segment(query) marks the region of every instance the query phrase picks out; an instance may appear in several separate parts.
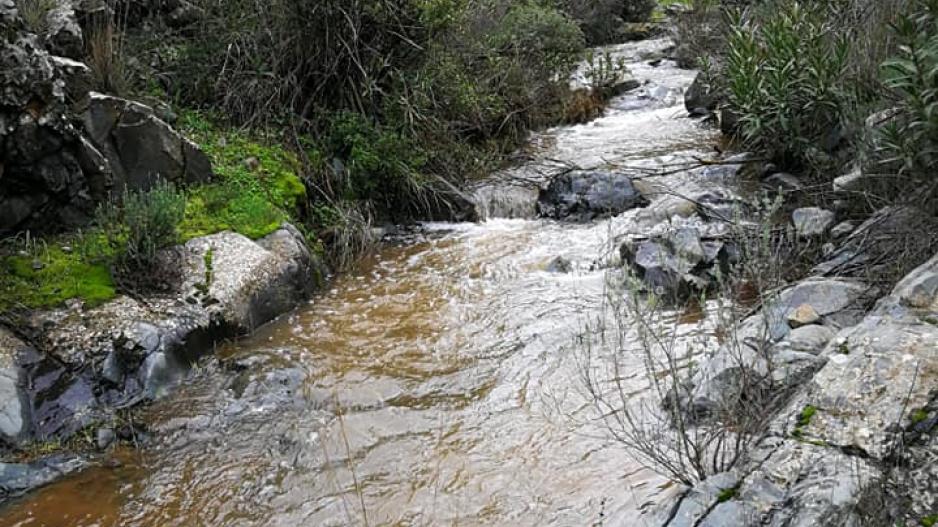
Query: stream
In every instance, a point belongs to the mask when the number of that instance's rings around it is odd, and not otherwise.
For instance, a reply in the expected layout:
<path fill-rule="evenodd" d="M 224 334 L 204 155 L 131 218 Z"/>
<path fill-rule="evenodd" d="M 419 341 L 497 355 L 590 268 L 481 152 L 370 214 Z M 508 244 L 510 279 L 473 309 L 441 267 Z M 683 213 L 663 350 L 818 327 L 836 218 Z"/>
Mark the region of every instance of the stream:
<path fill-rule="evenodd" d="M 642 226 L 637 211 L 585 225 L 533 219 L 537 179 L 562 164 L 661 167 L 706 151 L 715 141 L 715 133 L 685 115 L 682 94 L 695 75 L 661 58 L 670 41 L 659 39 L 612 47 L 643 86 L 613 100 L 604 116 L 590 123 L 547 130 L 533 138 L 529 163 L 493 177 L 494 182 L 474 190 L 486 221 L 474 224 L 427 224 L 398 235 L 354 271 L 337 278 L 325 292 L 247 338 L 221 346 L 175 393 L 139 412 L 152 438 L 137 448 L 117 448 L 97 466 L 39 490 L 2 510 L 2 526 L 350 526 L 520 525 L 533 526 L 642 525 L 639 514 L 674 491 L 671 483 L 639 464 L 622 445 L 610 439 L 601 422 L 588 417 L 577 337 L 602 314 L 609 263 L 618 256 L 612 235 Z M 648 389 L 640 358 L 626 359 L 626 383 L 637 395 Z M 653 183 L 676 189 L 706 184 L 678 173 Z M 570 263 L 570 272 L 551 272 L 550 263 L 559 256 Z M 514 175 L 530 184 L 506 185 Z"/>

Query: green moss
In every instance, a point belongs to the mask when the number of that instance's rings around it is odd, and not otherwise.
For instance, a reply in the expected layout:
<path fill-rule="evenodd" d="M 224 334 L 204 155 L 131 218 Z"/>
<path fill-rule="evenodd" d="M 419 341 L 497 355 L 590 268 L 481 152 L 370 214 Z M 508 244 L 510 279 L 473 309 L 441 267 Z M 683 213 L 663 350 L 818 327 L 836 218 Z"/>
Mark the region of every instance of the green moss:
<path fill-rule="evenodd" d="M 929 413 L 927 409 L 922 408 L 913 412 L 910 417 L 910 420 L 913 425 L 915 425 L 925 421 L 929 417 Z"/>
<path fill-rule="evenodd" d="M 198 143 L 210 158 L 218 180 L 214 183 L 190 189 L 185 217 L 181 227 L 182 236 L 185 240 L 226 230 L 237 232 L 253 239 L 263 237 L 279 228 L 282 223 L 291 219 L 307 202 L 306 188 L 299 176 L 301 165 L 295 155 L 268 137 L 255 137 L 236 131 L 224 129 L 202 114 L 195 112 L 184 112 L 181 117 L 182 128 L 192 140 Z"/>
<path fill-rule="evenodd" d="M 935 515 L 931 515 L 921 518 L 920 522 L 923 527 L 933 527 L 938 525 L 938 514 L 933 514 Z"/>
<path fill-rule="evenodd" d="M 806 405 L 802 411 L 799 415 L 797 426 L 803 428 L 809 425 L 812 419 L 817 413 L 817 408 L 811 405 Z"/>
<path fill-rule="evenodd" d="M 717 496 L 717 502 L 720 503 L 726 502 L 736 497 L 738 493 L 738 487 L 729 487 L 731 488 L 722 489 Z"/>
<path fill-rule="evenodd" d="M 91 308 L 116 297 L 116 288 L 107 265 L 90 256 L 83 246 L 66 251 L 62 249 L 63 245 L 57 244 L 31 251 L 26 255 L 7 256 L 0 260 L 0 311 L 19 306 L 34 308 L 55 307 L 72 298 L 80 298 Z"/>
<path fill-rule="evenodd" d="M 817 408 L 811 405 L 806 405 L 799 415 L 796 425 L 791 435 L 796 439 L 801 440 L 804 435 L 804 429 L 809 426 L 812 419 L 817 414 Z"/>

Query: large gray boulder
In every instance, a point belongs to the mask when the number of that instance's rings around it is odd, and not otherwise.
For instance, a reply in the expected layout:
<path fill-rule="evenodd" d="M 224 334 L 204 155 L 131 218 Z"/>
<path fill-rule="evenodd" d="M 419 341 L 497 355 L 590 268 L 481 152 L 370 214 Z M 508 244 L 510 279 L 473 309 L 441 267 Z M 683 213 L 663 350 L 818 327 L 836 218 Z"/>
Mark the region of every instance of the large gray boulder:
<path fill-rule="evenodd" d="M 798 391 L 771 422 L 765 436 L 734 471 L 743 475 L 734 485 L 731 497 L 716 495 L 707 481 L 698 485 L 651 513 L 656 525 L 808 526 L 813 525 L 914 525 L 938 512 L 938 433 L 938 324 L 938 255 L 909 274 L 859 324 L 845 328 L 819 352 L 825 363 Z"/>
<path fill-rule="evenodd" d="M 212 178 L 211 162 L 198 147 L 156 116 L 153 109 L 145 105 L 128 100 L 92 92 L 88 109 L 83 117 L 84 128 L 95 147 L 104 154 L 114 175 L 115 190 L 149 190 L 159 179 L 183 185 L 184 184 L 205 182 Z"/>
<path fill-rule="evenodd" d="M 706 236 L 696 227 L 678 227 L 658 236 L 647 238 L 631 238 L 620 247 L 620 255 L 623 263 L 634 272 L 648 290 L 665 299 L 675 302 L 685 301 L 706 291 L 716 284 L 718 274 L 727 272 L 730 265 L 737 260 L 736 245 L 720 236 Z"/>
<path fill-rule="evenodd" d="M 599 171 L 575 171 L 560 176 L 551 181 L 547 189 L 540 192 L 538 204 L 538 212 L 543 217 L 576 221 L 587 221 L 600 217 L 616 215 L 634 208 L 646 206 L 648 202 L 635 187 L 629 177 L 623 174 Z"/>
<path fill-rule="evenodd" d="M 697 74 L 693 82 L 688 88 L 685 93 L 684 99 L 685 107 L 691 115 L 706 115 L 713 112 L 716 108 L 719 101 L 710 84 L 706 79 L 706 75 L 702 72 Z"/>
<path fill-rule="evenodd" d="M 213 342 L 252 332 L 258 326 L 295 307 L 320 285 L 325 270 L 306 248 L 302 234 L 288 224 L 280 229 L 256 242 L 238 234 L 226 232 L 196 239 L 160 255 L 168 265 L 176 265 L 181 271 L 175 294 L 137 299 L 123 296 L 91 310 L 78 307 L 34 313 L 23 323 L 24 330 L 32 335 L 41 355 L 24 367 L 31 408 L 36 409 L 31 421 L 36 438 L 64 438 L 93 423 L 104 421 L 111 411 L 165 394 L 185 377 L 194 360 L 212 350 Z"/>
<path fill-rule="evenodd" d="M 829 354 L 822 353 L 836 331 L 856 324 L 863 316 L 876 291 L 858 281 L 811 279 L 794 285 L 767 302 L 760 312 L 742 321 L 721 347 L 699 367 L 688 384 L 679 388 L 680 405 L 690 420 L 703 423 L 736 410 L 740 400 L 762 400 L 765 407 L 784 405 L 794 389 L 825 365 Z M 792 328 L 791 316 L 807 306 L 816 316 L 814 324 Z"/>

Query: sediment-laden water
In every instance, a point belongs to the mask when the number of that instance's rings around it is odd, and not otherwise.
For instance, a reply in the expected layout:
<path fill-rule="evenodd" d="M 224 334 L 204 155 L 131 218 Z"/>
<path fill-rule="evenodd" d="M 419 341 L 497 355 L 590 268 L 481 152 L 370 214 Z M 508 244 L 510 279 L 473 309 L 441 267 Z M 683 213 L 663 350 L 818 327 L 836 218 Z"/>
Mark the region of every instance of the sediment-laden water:
<path fill-rule="evenodd" d="M 142 412 L 153 440 L 137 449 L 115 451 L 97 467 L 45 488 L 0 512 L 0 525 L 192 526 L 497 525 L 546 526 L 622 525 L 669 491 L 668 481 L 643 468 L 591 418 L 583 397 L 583 362 L 574 341 L 601 313 L 606 291 L 606 264 L 615 257 L 614 235 L 638 224 L 634 214 L 584 225 L 503 216 L 526 216 L 536 196 L 530 185 L 511 195 L 496 183 L 476 192 L 489 219 L 477 224 L 431 224 L 396 240 L 351 273 L 334 280 L 330 290 L 244 340 L 224 346 L 176 392 Z M 694 74 L 659 58 L 668 41 L 657 40 L 619 46 L 612 51 L 626 58 L 634 75 L 647 84 L 613 101 L 605 116 L 591 123 L 551 130 L 538 137 L 534 173 L 567 163 L 585 167 L 608 165 L 631 171 L 678 163 L 706 148 L 713 135 L 684 114 L 681 95 Z M 639 396 L 647 385 L 639 358 L 624 359 L 626 383 Z M 674 188 L 707 184 L 676 173 L 656 183 Z M 551 272 L 548 265 L 558 256 L 572 263 L 571 272 Z"/>

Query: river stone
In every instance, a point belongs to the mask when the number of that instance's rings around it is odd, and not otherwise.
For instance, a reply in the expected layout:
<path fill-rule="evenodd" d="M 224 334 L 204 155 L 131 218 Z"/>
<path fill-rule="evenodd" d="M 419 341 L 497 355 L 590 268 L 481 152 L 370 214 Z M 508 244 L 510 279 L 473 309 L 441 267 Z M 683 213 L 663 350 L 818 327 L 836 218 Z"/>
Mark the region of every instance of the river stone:
<path fill-rule="evenodd" d="M 0 499 L 6 499 L 19 496 L 48 484 L 64 476 L 78 471 L 86 467 L 87 463 L 83 459 L 73 456 L 55 455 L 29 464 L 21 463 L 0 463 Z"/>
<path fill-rule="evenodd" d="M 835 335 L 834 331 L 827 327 L 819 325 L 807 325 L 793 330 L 783 342 L 790 348 L 796 351 L 807 352 L 815 355 L 820 354 L 827 344 L 833 339 Z"/>
<path fill-rule="evenodd" d="M 807 238 L 813 238 L 822 236 L 827 233 L 834 223 L 835 215 L 833 212 L 815 207 L 808 207 L 795 210 L 792 215 L 792 221 L 796 232 L 799 236 Z"/>
<path fill-rule="evenodd" d="M 705 74 L 701 72 L 696 75 L 694 81 L 686 91 L 684 98 L 685 109 L 693 116 L 706 115 L 712 112 L 717 107 L 717 99 L 710 85 L 706 81 Z"/>
<path fill-rule="evenodd" d="M 557 219 L 566 219 L 574 221 L 587 221 L 600 217 L 619 214 L 634 208 L 646 206 L 648 202 L 633 185 L 630 178 L 626 175 L 599 171 L 575 171 L 558 177 L 551 181 L 547 189 L 541 192 L 538 203 L 538 211 L 541 216 Z"/>
<path fill-rule="evenodd" d="M 21 371 L 17 361 L 19 355 L 25 351 L 26 345 L 6 330 L 0 327 L 0 435 L 7 443 L 17 443 L 23 438 L 28 430 L 29 417 L 27 399 L 21 384 Z"/>
<path fill-rule="evenodd" d="M 860 167 L 855 167 L 852 171 L 847 174 L 835 178 L 832 183 L 833 190 L 836 192 L 851 193 L 861 192 L 863 190 L 865 183 L 863 174 Z"/>
<path fill-rule="evenodd" d="M 794 192 L 799 191 L 803 188 L 803 184 L 798 177 L 787 173 L 776 173 L 771 175 L 763 181 L 763 186 L 773 191 L 782 192 Z"/>
<path fill-rule="evenodd" d="M 802 304 L 790 312 L 787 317 L 789 325 L 794 329 L 813 324 L 815 324 L 820 321 L 820 316 L 814 308 L 809 304 Z"/>

